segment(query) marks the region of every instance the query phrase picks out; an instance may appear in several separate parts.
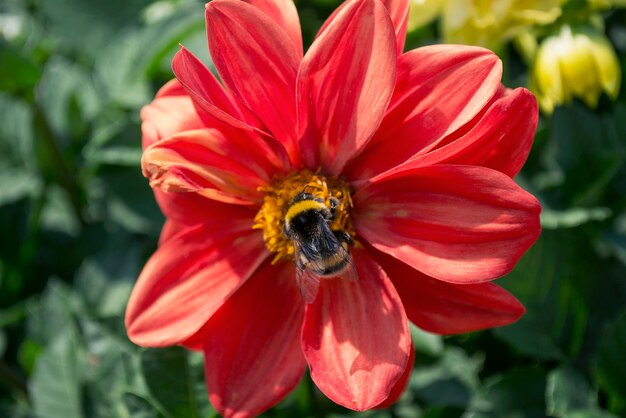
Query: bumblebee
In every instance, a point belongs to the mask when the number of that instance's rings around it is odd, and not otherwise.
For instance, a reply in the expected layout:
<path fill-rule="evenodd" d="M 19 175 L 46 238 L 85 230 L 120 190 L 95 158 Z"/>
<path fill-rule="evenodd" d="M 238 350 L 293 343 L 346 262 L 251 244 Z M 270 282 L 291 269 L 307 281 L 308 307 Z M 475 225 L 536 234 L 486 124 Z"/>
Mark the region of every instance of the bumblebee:
<path fill-rule="evenodd" d="M 334 231 L 329 227 L 336 215 L 339 200 L 331 196 L 330 205 L 326 205 L 324 200 L 306 192 L 306 187 L 299 193 L 291 201 L 284 220 L 284 235 L 292 241 L 295 250 L 294 254 L 296 267 L 296 283 L 301 294 L 306 303 L 312 303 L 317 294 L 321 278 L 340 277 L 347 280 L 355 281 L 358 277 L 348 247 L 354 243 L 347 231 Z"/>

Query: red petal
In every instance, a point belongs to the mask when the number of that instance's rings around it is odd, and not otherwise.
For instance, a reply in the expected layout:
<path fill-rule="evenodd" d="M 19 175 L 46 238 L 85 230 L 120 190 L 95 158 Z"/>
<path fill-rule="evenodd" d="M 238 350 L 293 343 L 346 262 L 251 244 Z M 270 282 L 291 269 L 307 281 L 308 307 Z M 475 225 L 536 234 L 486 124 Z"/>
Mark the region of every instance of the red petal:
<path fill-rule="evenodd" d="M 147 262 L 132 292 L 126 311 L 126 325 L 129 338 L 138 345 L 158 347 L 180 344 L 200 329 L 213 314 L 252 274 L 268 255 L 260 232 L 243 233 L 251 227 L 246 220 L 233 220 L 230 225 L 224 225 L 219 229 L 202 226 L 191 228 L 165 242 Z"/>
<path fill-rule="evenodd" d="M 151 186 L 160 188 L 167 192 L 195 192 L 209 198 L 229 203 L 250 204 L 263 198 L 258 188 L 268 183 L 270 177 L 256 162 L 256 156 L 250 155 L 233 141 L 224 137 L 219 131 L 212 129 L 205 129 L 185 132 L 160 141 L 145 150 L 142 159 L 143 174 L 150 179 Z"/>
<path fill-rule="evenodd" d="M 176 54 L 172 62 L 172 68 L 178 80 L 188 93 L 196 102 L 200 108 L 215 118 L 236 127 L 243 129 L 254 130 L 254 128 L 246 123 L 243 111 L 234 98 L 227 93 L 215 77 L 203 63 L 189 51 L 182 46 Z"/>
<path fill-rule="evenodd" d="M 410 0 L 383 0 L 393 23 L 396 35 L 397 51 L 399 57 L 403 52 L 406 36 L 409 12 Z"/>
<path fill-rule="evenodd" d="M 353 198 L 355 207 L 353 212 L 357 233 L 379 250 L 393 256 L 432 277 L 449 282 L 464 284 L 488 281 L 508 273 L 522 255 L 538 237 L 540 232 L 539 215 L 541 208 L 536 199 L 522 189 L 504 174 L 484 167 L 440 165 L 413 169 L 388 176 L 384 176 L 362 189 Z"/>
<path fill-rule="evenodd" d="M 181 232 L 185 229 L 186 225 L 182 225 L 175 222 L 176 221 L 166 219 L 161 231 L 159 239 L 159 246 L 161 246 L 168 241 Z"/>
<path fill-rule="evenodd" d="M 177 79 L 173 78 L 161 87 L 155 96 L 155 98 L 165 97 L 170 96 L 187 96 L 187 93 L 184 88 Z"/>
<path fill-rule="evenodd" d="M 206 126 L 218 129 L 225 135 L 229 137 L 242 138 L 246 146 L 259 157 L 263 156 L 277 168 L 290 167 L 286 152 L 279 142 L 257 127 L 258 122 L 244 106 L 239 104 L 236 98 L 227 93 L 203 63 L 182 46 L 172 61 L 173 70 L 177 77 L 201 112 L 200 114 Z"/>
<path fill-rule="evenodd" d="M 219 226 L 225 223 L 232 219 L 250 219 L 249 224 L 252 225 L 254 216 L 259 208 L 237 205 L 227 204 L 213 200 L 192 192 L 188 193 L 182 192 L 165 192 L 159 189 L 154 189 L 155 197 L 161 210 L 166 217 L 176 223 L 189 226 L 199 224 Z"/>
<path fill-rule="evenodd" d="M 363 250 L 353 254 L 360 279 L 356 282 L 337 279 L 323 279 L 318 296 L 314 303 L 307 306 L 302 338 L 302 346 L 311 371 L 311 377 L 318 387 L 333 401 L 348 408 L 361 411 L 374 407 L 386 399 L 406 368 L 411 349 L 411 340 L 406 316 L 399 297 L 385 273 Z"/>
<path fill-rule="evenodd" d="M 293 0 L 244 0 L 260 9 L 273 19 L 276 24 L 282 28 L 291 40 L 300 59 L 302 58 L 303 52 L 301 29 L 298 14 Z"/>
<path fill-rule="evenodd" d="M 304 305 L 295 288 L 293 267 L 283 263 L 272 266 L 268 263 L 254 274 L 224 305 L 207 323 L 204 346 L 206 379 L 211 402 L 218 412 L 225 417 L 254 417 L 277 403 L 293 389 L 301 378 L 306 366 L 300 346 L 300 336 L 304 313 Z"/>
<path fill-rule="evenodd" d="M 522 304 L 512 295 L 497 285 L 490 283 L 467 284 L 463 285 L 453 284 L 434 279 L 421 273 L 404 263 L 386 255 L 380 253 L 376 258 L 391 279 L 401 298 L 409 319 L 415 324 L 426 331 L 446 335 L 470 332 L 510 324 L 518 320 L 526 312 Z"/>
<path fill-rule="evenodd" d="M 406 389 L 410 380 L 412 373 L 414 365 L 415 357 L 415 351 L 413 345 L 411 345 L 410 356 L 407 365 L 403 374 L 393 387 L 388 397 L 381 404 L 377 405 L 376 409 L 382 409 L 387 408 L 396 403 Z"/>
<path fill-rule="evenodd" d="M 420 156 L 396 168 L 402 170 L 412 167 L 440 164 L 464 164 L 485 166 L 502 172 L 512 177 L 519 172 L 526 160 L 531 148 L 538 119 L 538 111 L 536 98 L 528 90 L 521 88 L 508 92 L 494 103 L 476 125 L 457 139 L 450 139 L 448 144 Z"/>
<path fill-rule="evenodd" d="M 393 24 L 396 36 L 397 56 L 401 55 L 403 51 L 406 37 L 406 33 L 408 21 L 410 1 L 406 0 L 384 0 L 383 2 L 389 14 Z M 335 19 L 342 9 L 349 5 L 351 1 L 346 1 L 335 9 L 319 30 L 316 38 L 320 36 Z"/>
<path fill-rule="evenodd" d="M 339 174 L 346 161 L 358 153 L 367 143 L 379 125 L 392 93 L 396 70 L 395 34 L 387 12 L 382 3 L 374 0 L 349 1 L 304 56 L 298 77 L 297 91 L 298 121 L 302 149 L 306 164 L 310 167 L 318 167 L 318 162 L 327 174 Z M 318 143 L 320 156 L 314 155 Z"/>
<path fill-rule="evenodd" d="M 398 78 L 392 98 L 380 128 L 366 149 L 348 168 L 351 175 L 357 178 L 366 178 L 387 170 L 432 147 L 437 141 L 460 128 L 479 114 L 497 92 L 500 86 L 501 70 L 501 63 L 497 56 L 490 51 L 483 48 L 454 45 L 436 45 L 416 49 L 400 56 L 398 60 Z"/>
<path fill-rule="evenodd" d="M 298 154 L 295 133 L 295 84 L 298 65 L 300 60 L 291 40 L 273 19 L 255 7 L 243 2 L 232 0 L 216 0 L 207 4 L 206 13 L 208 41 L 212 59 L 224 83 L 250 108 L 285 147 L 293 160 Z"/>
<path fill-rule="evenodd" d="M 186 94 L 180 85 L 176 80 L 172 80 L 165 85 L 157 94 L 154 100 L 150 104 L 145 106 L 141 109 L 142 129 L 142 147 L 145 149 L 153 143 L 169 136 L 183 131 L 203 128 L 204 126 L 195 109 L 192 100 Z"/>

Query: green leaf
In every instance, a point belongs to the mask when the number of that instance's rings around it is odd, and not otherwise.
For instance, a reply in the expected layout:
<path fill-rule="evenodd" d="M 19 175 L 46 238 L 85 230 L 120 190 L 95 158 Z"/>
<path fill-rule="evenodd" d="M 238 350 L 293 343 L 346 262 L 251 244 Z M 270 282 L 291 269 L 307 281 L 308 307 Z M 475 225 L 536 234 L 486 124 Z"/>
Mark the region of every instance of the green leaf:
<path fill-rule="evenodd" d="M 79 377 L 79 359 L 81 355 L 74 326 L 68 326 L 56 331 L 56 337 L 46 348 L 37 361 L 30 383 L 29 390 L 31 394 L 35 413 L 38 418 L 82 418 L 86 416 L 81 405 L 82 401 Z"/>
<path fill-rule="evenodd" d="M 43 346 L 49 344 L 57 337 L 59 330 L 63 329 L 73 321 L 73 312 L 77 311 L 76 301 L 69 288 L 63 283 L 57 280 L 53 279 L 48 284 L 38 300 L 32 300 L 28 307 L 27 326 L 27 336 L 35 342 Z"/>
<path fill-rule="evenodd" d="M 131 237 L 126 234 L 110 234 L 102 250 L 97 254 L 84 260 L 76 274 L 74 284 L 75 291 L 85 300 L 86 309 L 93 314 L 100 317 L 119 316 L 123 314 L 129 295 L 142 267 L 141 250 L 138 246 L 128 245 Z"/>
<path fill-rule="evenodd" d="M 134 418 L 156 418 L 160 416 L 157 411 L 154 407 L 148 400 L 141 396 L 136 394 L 130 393 L 125 393 L 122 401 L 125 407 L 129 414 L 128 416 Z"/>
<path fill-rule="evenodd" d="M 42 346 L 34 342 L 33 340 L 28 339 L 22 343 L 19 349 L 18 356 L 18 360 L 21 367 L 24 371 L 30 375 L 34 369 L 36 362 L 40 355 L 42 351 Z"/>
<path fill-rule="evenodd" d="M 579 103 L 575 103 L 571 105 L 557 108 L 552 119 L 552 128 L 549 148 L 545 153 L 545 158 L 553 169 L 560 172 L 562 183 L 558 190 L 554 190 L 553 197 L 560 196 L 567 206 L 599 206 L 607 187 L 618 171 L 626 156 L 626 150 L 619 132 L 615 130 L 616 121 L 621 117 L 618 107 L 614 115 L 607 115 L 603 118 Z"/>
<path fill-rule="evenodd" d="M 178 11 L 149 26 L 138 29 L 123 30 L 111 41 L 107 45 L 98 56 L 95 72 L 99 81 L 112 100 L 125 106 L 136 107 L 144 104 L 151 99 L 152 91 L 147 76 L 152 70 L 158 68 L 160 60 L 184 38 L 191 33 L 204 30 L 203 10 L 202 5 L 195 3 L 180 4 Z"/>
<path fill-rule="evenodd" d="M 612 253 L 622 264 L 626 265 L 626 213 L 622 213 L 616 217 L 613 223 L 612 228 L 604 233 L 601 249 L 608 253 Z"/>
<path fill-rule="evenodd" d="M 24 320 L 26 313 L 27 305 L 27 301 L 23 300 L 13 304 L 12 306 L 0 310 L 0 328 L 4 328 L 10 325 L 14 325 Z"/>
<path fill-rule="evenodd" d="M 115 120 L 106 120 L 101 122 L 95 129 L 94 135 L 84 149 L 83 154 L 85 158 L 90 165 L 97 166 L 103 164 L 130 166 L 140 170 L 140 164 L 142 152 L 141 143 L 141 130 L 137 123 L 129 119 L 129 117 L 123 114 L 114 113 L 110 116 Z"/>
<path fill-rule="evenodd" d="M 608 208 L 601 207 L 591 208 L 573 208 L 561 211 L 549 209 L 544 206 L 541 215 L 541 223 L 542 227 L 548 229 L 571 228 L 579 226 L 589 222 L 598 222 L 606 220 L 612 215 L 612 211 Z"/>
<path fill-rule="evenodd" d="M 209 400 L 205 378 L 204 365 L 204 357 L 202 353 L 193 351 L 187 352 L 188 358 L 189 370 L 191 377 L 191 381 L 193 382 L 197 411 L 198 409 L 200 417 L 212 417 L 218 415 L 212 406 Z M 279 409 L 283 407 L 290 407 L 295 404 L 295 394 L 292 392 L 274 408 Z"/>
<path fill-rule="evenodd" d="M 33 196 L 41 190 L 42 184 L 36 170 L 36 162 L 33 142 L 34 138 L 32 127 L 33 113 L 29 105 L 22 101 L 13 98 L 0 92 L 0 206 L 13 202 L 24 197 Z"/>
<path fill-rule="evenodd" d="M 470 402 L 474 393 L 479 389 L 480 385 L 478 374 L 482 368 L 483 362 L 482 356 L 478 354 L 469 358 L 464 351 L 458 348 L 451 347 L 446 349 L 442 357 L 434 364 L 427 366 L 417 366 L 412 373 L 409 386 L 416 397 L 424 400 L 430 404 L 441 406 L 466 407 Z"/>
<path fill-rule="evenodd" d="M 104 47 L 110 43 L 112 38 L 119 33 L 120 27 L 135 25 L 139 24 L 141 11 L 151 0 L 114 0 L 90 2 L 79 0 L 47 0 L 39 3 L 39 9 L 43 17 L 49 24 L 49 30 L 50 34 L 60 39 L 62 46 L 66 49 L 71 49 L 92 57 L 97 57 Z"/>
<path fill-rule="evenodd" d="M 102 103 L 91 76 L 83 67 L 64 58 L 55 56 L 46 63 L 42 77 L 38 86 L 37 97 L 48 123 L 56 135 L 57 139 L 64 141 L 61 148 L 68 148 L 69 138 L 78 138 L 84 135 L 87 130 L 87 125 L 100 112 Z"/>
<path fill-rule="evenodd" d="M 0 416 L 4 417 L 19 418 L 33 418 L 32 412 L 25 404 L 6 403 L 3 399 L 0 403 Z"/>
<path fill-rule="evenodd" d="M 519 352 L 541 359 L 564 359 L 568 354 L 574 356 L 579 352 L 587 325 L 587 302 L 579 283 L 587 282 L 586 277 L 598 273 L 594 268 L 592 254 L 587 254 L 587 263 L 583 266 L 571 262 L 585 252 L 586 242 L 581 242 L 575 230 L 561 229 L 553 231 L 544 231 L 539 239 L 520 261 L 511 273 L 499 282 L 521 300 L 528 311 L 519 321 L 509 326 L 495 329 L 494 334 Z"/>
<path fill-rule="evenodd" d="M 94 180 L 90 188 L 90 192 L 101 194 L 91 196 L 92 204 L 99 206 L 103 204 L 107 219 L 114 222 L 130 232 L 148 234 L 156 237 L 163 223 L 163 217 L 156 203 L 151 189 L 138 168 L 126 168 L 107 171 Z"/>
<path fill-rule="evenodd" d="M 8 169 L 4 170 L 0 169 L 0 206 L 6 204 L 11 203 L 19 199 L 27 196 L 31 196 L 39 192 L 42 184 L 39 177 L 33 174 L 18 168 L 16 169 Z"/>
<path fill-rule="evenodd" d="M 67 191 L 55 185 L 51 185 L 46 192 L 46 202 L 41 215 L 41 228 L 48 230 L 66 234 L 72 237 L 78 237 L 81 227 L 80 223 L 75 214 Z"/>
<path fill-rule="evenodd" d="M 410 322 L 410 327 L 411 335 L 414 347 L 417 352 L 435 357 L 443 353 L 444 347 L 443 338 L 439 335 L 430 333 L 422 330 Z"/>
<path fill-rule="evenodd" d="M 178 347 L 164 349 L 154 349 L 143 352 L 142 361 L 144 376 L 151 395 L 160 403 L 168 418 L 186 417 L 195 418 L 202 416 L 196 401 L 196 381 L 188 363 L 188 354 L 185 349 Z"/>
<path fill-rule="evenodd" d="M 2 329 L 0 329 L 0 358 L 4 356 L 7 346 L 7 337 L 5 331 Z"/>
<path fill-rule="evenodd" d="M 126 337 L 121 317 L 106 323 L 81 318 L 80 324 L 88 356 L 88 361 L 82 371 L 81 375 L 85 383 L 85 391 L 90 405 L 89 418 L 107 418 L 112 416 L 127 417 L 135 417 L 135 403 L 126 404 L 127 396 L 129 392 L 146 395 L 147 391 L 140 373 L 140 361 L 139 348 L 131 344 Z M 153 412 L 157 409 L 150 403 L 148 410 Z"/>
<path fill-rule="evenodd" d="M 540 369 L 527 367 L 527 368 L 512 369 L 504 374 L 490 378 L 486 384 L 484 391 L 475 399 L 469 410 L 468 418 L 536 418 L 545 417 L 545 405 L 544 401 L 545 391 L 545 374 Z"/>
<path fill-rule="evenodd" d="M 27 58 L 23 56 L 20 52 L 4 42 L 0 39 L 0 91 L 6 91 L 16 93 L 23 91 L 28 91 L 32 89 L 40 77 L 40 70 L 34 63 Z"/>
<path fill-rule="evenodd" d="M 572 412 L 578 410 L 587 410 L 597 406 L 597 394 L 589 388 L 589 383 L 575 370 L 567 366 L 563 366 L 550 372 L 547 377 L 546 397 L 547 411 L 551 416 L 562 417 L 569 417 Z"/>
<path fill-rule="evenodd" d="M 598 409 L 590 409 L 588 410 L 579 410 L 568 413 L 567 418 L 618 418 L 617 416 L 609 413 L 605 411 Z"/>
<path fill-rule="evenodd" d="M 605 329 L 596 352 L 594 362 L 594 371 L 599 383 L 609 393 L 610 410 L 615 413 L 626 414 L 626 363 L 625 359 L 626 347 L 626 313 L 623 313 Z"/>

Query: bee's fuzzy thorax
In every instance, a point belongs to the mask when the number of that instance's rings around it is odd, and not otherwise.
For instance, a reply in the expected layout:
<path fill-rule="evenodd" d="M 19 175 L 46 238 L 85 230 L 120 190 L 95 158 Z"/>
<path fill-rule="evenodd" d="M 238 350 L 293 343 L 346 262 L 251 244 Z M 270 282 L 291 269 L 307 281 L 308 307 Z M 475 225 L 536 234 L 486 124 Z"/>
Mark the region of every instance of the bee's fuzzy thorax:
<path fill-rule="evenodd" d="M 327 211 L 328 209 L 324 203 L 319 202 L 315 200 L 303 200 L 292 204 L 287 211 L 285 218 L 285 223 L 289 223 L 294 217 L 303 212 L 308 210 L 312 210 Z"/>

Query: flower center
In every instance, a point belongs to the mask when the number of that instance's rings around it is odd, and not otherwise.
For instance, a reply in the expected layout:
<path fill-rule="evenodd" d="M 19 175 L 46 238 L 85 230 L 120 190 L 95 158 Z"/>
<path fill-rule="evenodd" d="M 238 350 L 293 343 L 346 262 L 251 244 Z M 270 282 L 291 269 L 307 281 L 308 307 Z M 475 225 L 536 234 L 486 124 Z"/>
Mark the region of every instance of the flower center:
<path fill-rule="evenodd" d="M 266 194 L 261 207 L 254 220 L 253 229 L 262 229 L 265 244 L 268 249 L 275 254 L 273 263 L 282 260 L 294 260 L 294 246 L 291 240 L 286 237 L 283 230 L 285 221 L 285 217 L 294 197 L 303 192 L 312 195 L 316 198 L 323 199 L 326 206 L 331 209 L 331 200 L 336 199 L 336 205 L 334 219 L 329 223 L 332 231 L 344 231 L 354 238 L 355 234 L 350 219 L 349 212 L 352 205 L 349 186 L 337 177 L 326 177 L 318 173 L 313 173 L 307 170 L 293 172 L 286 176 L 277 177 L 272 185 L 261 188 Z"/>

